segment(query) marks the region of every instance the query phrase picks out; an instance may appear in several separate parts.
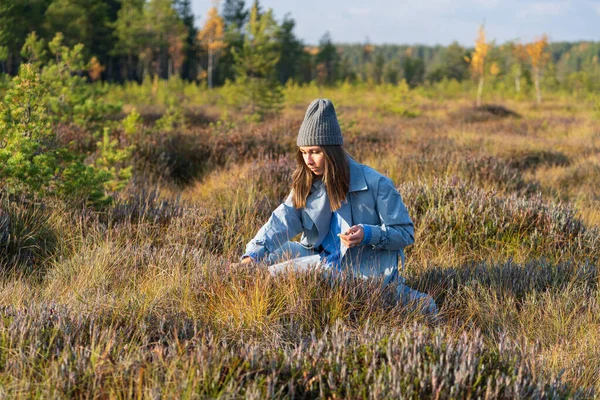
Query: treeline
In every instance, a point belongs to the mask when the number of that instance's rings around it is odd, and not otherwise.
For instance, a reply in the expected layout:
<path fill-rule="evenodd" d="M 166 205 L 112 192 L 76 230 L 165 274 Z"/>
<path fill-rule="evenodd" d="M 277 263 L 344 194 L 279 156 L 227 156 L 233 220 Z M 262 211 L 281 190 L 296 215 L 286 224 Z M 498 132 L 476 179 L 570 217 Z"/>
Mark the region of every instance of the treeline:
<path fill-rule="evenodd" d="M 291 78 L 300 83 L 314 81 L 323 84 L 345 81 L 371 81 L 375 83 L 396 83 L 403 79 L 411 86 L 448 79 L 463 81 L 472 77 L 468 59 L 474 50 L 456 43 L 446 46 L 373 45 L 367 42 L 359 44 L 335 44 L 332 37 L 326 32 L 315 46 L 305 44 L 294 34 L 295 20 L 288 14 L 278 23 L 272 10 L 264 10 L 258 0 L 249 5 L 243 0 L 225 0 L 220 10 L 207 10 L 204 26 L 196 26 L 197 17 L 192 13 L 190 0 L 3 0 L 0 6 L 0 71 L 15 75 L 20 64 L 31 61 L 31 51 L 23 50 L 28 38 L 35 31 L 38 47 L 47 46 L 58 32 L 62 32 L 64 44 L 71 47 L 79 43 L 84 45 L 84 55 L 89 59 L 96 57 L 94 76 L 108 81 L 121 82 L 128 80 L 142 81 L 146 74 L 163 78 L 179 76 L 186 80 L 205 81 L 211 86 L 222 86 L 227 80 L 234 81 L 243 73 L 248 77 L 272 72 L 276 80 L 283 84 Z M 571 43 L 561 42 L 547 45 L 548 61 L 544 66 L 545 87 L 560 86 L 596 90 L 600 76 L 600 42 Z M 517 82 L 522 78 L 529 83 L 533 81 L 527 61 L 518 55 L 519 43 L 510 42 L 499 45 L 491 42 L 488 59 L 497 66 L 493 78 Z M 41 50 L 35 55 L 43 57 Z"/>
<path fill-rule="evenodd" d="M 408 82 L 438 81 L 444 78 L 450 79 L 463 80 L 469 77 L 468 64 L 463 58 L 472 52 L 473 48 L 467 48 L 455 43 L 448 46 L 402 45 L 387 44 L 374 46 L 368 44 L 337 44 L 338 49 L 347 58 L 352 69 L 364 79 L 370 78 L 391 82 L 398 78 L 406 78 Z M 600 54 L 600 42 L 553 42 L 548 44 L 547 50 L 550 56 L 551 68 L 558 78 L 562 79 L 576 72 L 593 72 L 598 69 Z M 504 72 L 510 73 L 510 65 L 514 58 L 513 51 L 519 42 L 507 42 L 495 48 L 495 57 L 503 62 Z M 475 44 L 476 32 L 474 28 L 473 44 Z"/>
<path fill-rule="evenodd" d="M 20 64 L 31 61 L 23 48 L 32 32 L 36 32 L 36 40 L 43 40 L 46 47 L 58 33 L 62 33 L 64 46 L 73 47 L 79 43 L 84 45 L 84 54 L 87 58 L 96 57 L 102 68 L 100 78 L 109 81 L 141 80 L 148 74 L 166 78 L 176 75 L 188 80 L 206 80 L 209 67 L 209 46 L 211 39 L 202 35 L 202 29 L 194 22 L 199 18 L 192 13 L 191 0 L 3 0 L 0 4 L 0 72 L 16 75 Z M 311 62 L 311 56 L 304 52 L 304 45 L 292 33 L 296 22 L 287 15 L 280 23 L 276 22 L 270 10 L 264 10 L 257 0 L 250 8 L 241 0 L 226 0 L 219 13 L 214 14 L 223 23 L 222 36 L 223 45 L 212 62 L 215 67 L 214 81 L 217 86 L 236 78 L 235 55 L 242 52 L 246 37 L 253 35 L 249 26 L 252 7 L 256 8 L 261 31 L 264 35 L 261 51 L 270 53 L 267 58 L 275 57 L 277 74 L 280 81 L 285 81 L 292 77 L 299 80 L 311 80 L 310 74 L 303 76 L 303 71 L 312 68 L 303 64 Z M 214 19 L 208 21 L 207 25 L 215 23 Z"/>

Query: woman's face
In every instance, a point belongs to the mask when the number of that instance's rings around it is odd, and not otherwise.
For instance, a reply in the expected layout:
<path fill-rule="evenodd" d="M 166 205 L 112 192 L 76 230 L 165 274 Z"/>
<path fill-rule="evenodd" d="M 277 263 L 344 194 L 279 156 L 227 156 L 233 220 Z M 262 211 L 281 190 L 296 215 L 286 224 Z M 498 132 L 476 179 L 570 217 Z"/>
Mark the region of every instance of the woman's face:
<path fill-rule="evenodd" d="M 322 176 L 325 171 L 325 162 L 326 162 L 323 150 L 320 146 L 309 146 L 305 147 L 299 147 L 301 154 L 302 152 L 303 159 L 305 163 L 313 173 L 317 176 Z"/>

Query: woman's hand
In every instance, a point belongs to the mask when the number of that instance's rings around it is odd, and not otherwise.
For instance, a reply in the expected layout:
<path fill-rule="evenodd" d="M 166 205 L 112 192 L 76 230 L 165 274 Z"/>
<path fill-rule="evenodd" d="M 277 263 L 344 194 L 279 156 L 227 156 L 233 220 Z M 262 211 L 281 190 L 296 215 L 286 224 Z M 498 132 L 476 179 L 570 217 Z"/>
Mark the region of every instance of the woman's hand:
<path fill-rule="evenodd" d="M 347 231 L 338 235 L 341 241 L 346 247 L 351 248 L 359 245 L 363 241 L 364 235 L 364 230 L 362 226 L 358 225 L 353 225 L 355 226 L 350 227 Z"/>
<path fill-rule="evenodd" d="M 254 262 L 252 258 L 250 257 L 245 257 L 239 262 L 229 264 L 229 268 L 232 270 L 238 270 L 242 267 L 247 267 Z"/>

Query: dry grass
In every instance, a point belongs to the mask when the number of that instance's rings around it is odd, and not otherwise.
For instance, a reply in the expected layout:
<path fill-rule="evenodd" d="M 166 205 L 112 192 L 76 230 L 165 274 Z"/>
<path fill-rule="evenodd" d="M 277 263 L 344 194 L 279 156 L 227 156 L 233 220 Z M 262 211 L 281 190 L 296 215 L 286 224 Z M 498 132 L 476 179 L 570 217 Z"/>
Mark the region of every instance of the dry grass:
<path fill-rule="evenodd" d="M 229 114 L 226 123 L 210 125 L 204 120 L 169 135 L 147 129 L 134 160 L 137 166 L 135 183 L 107 211 L 75 210 L 59 203 L 38 205 L 2 197 L 2 208 L 12 217 L 9 240 L 0 245 L 0 258 L 5 272 L 0 279 L 0 386 L 5 397 L 148 398 L 315 398 L 485 398 L 589 398 L 600 392 L 600 271 L 600 200 L 597 196 L 599 135 L 592 105 L 556 97 L 538 107 L 527 101 L 497 100 L 522 117 L 466 120 L 455 117 L 473 102 L 464 96 L 449 100 L 381 87 L 375 89 L 323 88 L 290 88 L 283 117 L 257 124 Z M 433 322 L 390 300 L 393 294 L 379 282 L 290 273 L 273 278 L 263 268 L 231 269 L 247 242 L 289 190 L 294 140 L 307 103 L 317 95 L 335 100 L 349 151 L 355 158 L 389 175 L 396 182 L 416 225 L 417 241 L 407 251 L 407 284 L 432 295 L 441 309 L 441 318 Z M 222 115 L 222 111 L 212 103 L 205 115 Z"/>

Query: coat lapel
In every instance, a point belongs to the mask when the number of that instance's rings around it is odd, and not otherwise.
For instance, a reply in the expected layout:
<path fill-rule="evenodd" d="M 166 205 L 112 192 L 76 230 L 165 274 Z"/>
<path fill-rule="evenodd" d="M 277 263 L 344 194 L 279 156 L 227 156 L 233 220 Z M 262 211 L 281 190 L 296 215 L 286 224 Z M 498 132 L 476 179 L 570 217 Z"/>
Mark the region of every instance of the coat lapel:
<path fill-rule="evenodd" d="M 352 213 L 351 208 L 350 197 L 348 194 L 347 199 L 337 211 L 337 212 L 341 218 L 341 233 L 344 233 L 353 225 L 352 220 Z M 340 259 L 343 258 L 348 248 L 340 241 L 341 256 Z"/>
<path fill-rule="evenodd" d="M 304 210 L 312 222 L 316 227 L 319 234 L 318 239 L 315 245 L 319 245 L 321 241 L 329 229 L 329 224 L 331 212 L 327 196 L 325 194 L 323 187 L 321 190 L 313 191 L 307 198 L 306 206 Z M 312 225 L 310 226 L 304 226 L 310 229 Z"/>
<path fill-rule="evenodd" d="M 352 213 L 352 193 L 360 191 L 367 190 L 368 188 L 364 174 L 360 164 L 349 157 L 350 180 L 349 189 L 346 200 L 338 211 L 337 211 L 342 220 L 341 233 L 346 232 L 354 223 Z M 341 244 L 341 258 L 343 258 L 348 249 L 345 245 Z"/>

